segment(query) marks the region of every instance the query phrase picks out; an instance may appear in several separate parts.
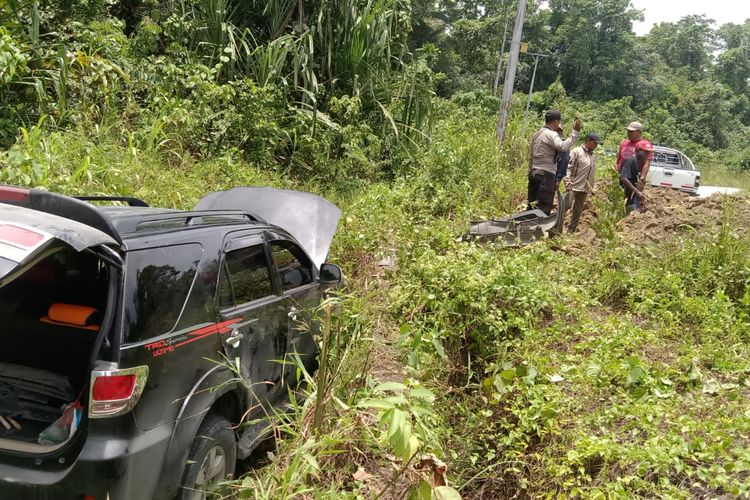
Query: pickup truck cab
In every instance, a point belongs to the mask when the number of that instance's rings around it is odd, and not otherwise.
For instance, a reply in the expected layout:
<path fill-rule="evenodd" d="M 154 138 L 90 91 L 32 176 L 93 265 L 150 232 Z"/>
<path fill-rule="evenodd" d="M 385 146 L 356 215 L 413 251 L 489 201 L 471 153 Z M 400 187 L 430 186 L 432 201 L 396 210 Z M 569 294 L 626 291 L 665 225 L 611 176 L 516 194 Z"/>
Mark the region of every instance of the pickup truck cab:
<path fill-rule="evenodd" d="M 648 176 L 648 182 L 650 185 L 675 189 L 693 194 L 697 194 L 700 183 L 701 175 L 692 162 L 685 154 L 675 149 L 659 146 L 654 146 L 654 156 L 650 168 Z"/>

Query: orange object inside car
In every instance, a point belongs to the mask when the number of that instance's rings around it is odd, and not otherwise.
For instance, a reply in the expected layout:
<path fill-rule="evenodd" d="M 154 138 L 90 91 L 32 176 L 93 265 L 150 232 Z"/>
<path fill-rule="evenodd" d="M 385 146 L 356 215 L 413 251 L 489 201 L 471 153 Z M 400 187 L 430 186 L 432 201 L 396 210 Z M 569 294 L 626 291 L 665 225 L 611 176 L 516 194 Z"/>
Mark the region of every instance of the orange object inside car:
<path fill-rule="evenodd" d="M 53 303 L 48 310 L 48 315 L 42 318 L 41 321 L 48 323 L 85 329 L 95 331 L 99 331 L 99 325 L 93 324 L 94 319 L 98 313 L 96 309 L 91 307 L 78 305 L 59 303 Z"/>

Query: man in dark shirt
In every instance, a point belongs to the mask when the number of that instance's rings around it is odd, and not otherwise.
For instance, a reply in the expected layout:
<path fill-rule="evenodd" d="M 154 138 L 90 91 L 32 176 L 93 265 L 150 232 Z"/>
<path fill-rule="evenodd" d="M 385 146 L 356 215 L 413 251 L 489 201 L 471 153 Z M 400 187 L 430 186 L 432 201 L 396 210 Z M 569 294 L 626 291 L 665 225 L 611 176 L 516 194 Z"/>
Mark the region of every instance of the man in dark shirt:
<path fill-rule="evenodd" d="M 567 171 L 570 155 L 570 151 L 561 151 L 557 157 L 557 167 L 556 178 L 555 191 L 558 191 L 559 187 L 560 181 L 566 177 Z M 564 139 L 564 132 L 561 126 L 557 130 L 560 137 Z"/>
<path fill-rule="evenodd" d="M 635 147 L 635 155 L 623 161 L 620 171 L 620 183 L 624 190 L 626 198 L 626 211 L 630 212 L 635 209 L 642 209 L 644 205 L 645 199 L 643 192 L 638 187 L 642 186 L 641 182 L 641 173 L 644 165 L 653 151 L 653 147 L 650 142 L 644 140 L 637 143 Z"/>

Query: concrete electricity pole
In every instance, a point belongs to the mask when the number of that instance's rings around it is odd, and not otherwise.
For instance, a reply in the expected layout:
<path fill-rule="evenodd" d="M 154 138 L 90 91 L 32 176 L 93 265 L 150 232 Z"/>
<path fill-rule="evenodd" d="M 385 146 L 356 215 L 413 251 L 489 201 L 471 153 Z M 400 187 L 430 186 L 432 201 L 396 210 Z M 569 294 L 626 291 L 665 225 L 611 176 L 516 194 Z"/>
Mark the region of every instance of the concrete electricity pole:
<path fill-rule="evenodd" d="M 504 139 L 508 115 L 509 110 L 512 98 L 512 94 L 515 78 L 518 61 L 521 42 L 521 38 L 525 15 L 527 0 L 519 0 L 511 45 L 508 65 L 506 71 L 501 103 L 496 131 L 497 138 L 501 144 Z"/>
<path fill-rule="evenodd" d="M 497 63 L 493 89 L 493 96 L 497 96 L 500 76 L 502 69 L 506 43 L 508 26 L 508 6 L 511 0 L 503 0 L 504 7 L 503 8 L 503 23 L 504 25 L 500 51 Z"/>

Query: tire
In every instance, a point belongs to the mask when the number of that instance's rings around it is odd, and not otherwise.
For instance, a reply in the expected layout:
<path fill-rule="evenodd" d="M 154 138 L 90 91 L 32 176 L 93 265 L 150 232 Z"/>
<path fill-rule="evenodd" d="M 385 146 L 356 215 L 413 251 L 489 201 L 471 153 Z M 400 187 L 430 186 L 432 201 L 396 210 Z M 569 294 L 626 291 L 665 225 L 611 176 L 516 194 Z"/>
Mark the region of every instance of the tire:
<path fill-rule="evenodd" d="M 177 496 L 177 500 L 201 500 L 212 498 L 211 491 L 211 483 L 219 482 L 230 477 L 234 474 L 236 463 L 236 439 L 230 423 L 224 418 L 216 415 L 209 414 L 204 419 L 194 439 L 190 449 L 182 480 L 180 491 Z"/>

